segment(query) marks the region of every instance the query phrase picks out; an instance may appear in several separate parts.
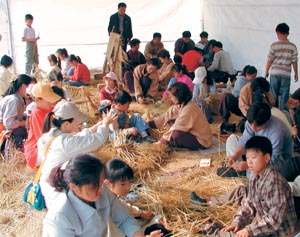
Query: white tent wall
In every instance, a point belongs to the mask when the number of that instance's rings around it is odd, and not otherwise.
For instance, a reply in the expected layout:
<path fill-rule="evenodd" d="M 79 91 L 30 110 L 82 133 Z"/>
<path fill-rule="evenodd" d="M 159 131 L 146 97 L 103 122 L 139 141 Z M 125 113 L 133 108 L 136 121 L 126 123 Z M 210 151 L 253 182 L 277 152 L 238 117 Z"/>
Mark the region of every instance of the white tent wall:
<path fill-rule="evenodd" d="M 117 6 L 120 1 L 96 0 L 88 0 L 84 1 L 74 0 L 8 0 L 10 7 L 10 13 L 12 21 L 13 38 L 12 39 L 14 52 L 13 53 L 16 64 L 17 72 L 24 73 L 24 53 L 25 45 L 21 42 L 24 26 L 24 17 L 28 12 L 34 16 L 33 28 L 40 34 L 40 39 L 38 42 L 39 51 L 40 67 L 45 70 L 49 69 L 47 58 L 50 53 L 55 53 L 56 49 L 64 47 L 71 53 L 80 56 L 83 62 L 87 64 L 90 68 L 102 68 L 108 41 L 108 35 L 107 28 L 110 15 L 117 11 Z M 181 37 L 181 33 L 185 30 L 190 30 L 193 38 L 197 41 L 199 40 L 199 34 L 202 28 L 202 19 L 201 0 L 126 0 L 127 8 L 126 13 L 132 18 L 134 38 L 138 38 L 143 42 L 139 50 L 143 51 L 146 42 L 151 40 L 154 32 L 160 32 L 162 35 L 162 40 L 171 54 L 174 54 L 174 43 L 176 39 Z M 3 41 L 0 45 L 1 48 Z"/>
<path fill-rule="evenodd" d="M 300 18 L 300 0 L 237 0 L 203 0 L 203 10 L 204 28 L 209 34 L 209 38 L 220 40 L 223 44 L 223 48 L 231 54 L 235 70 L 241 70 L 245 65 L 250 64 L 256 66 L 260 75 L 264 76 L 265 67 L 270 44 L 277 40 L 275 30 L 278 23 L 285 22 L 290 26 L 290 34 L 289 38 L 291 42 L 295 43 L 299 51 L 300 47 L 300 30 L 299 26 Z M 296 85 L 293 81 L 291 85 L 291 92 L 299 87 L 299 81 Z"/>
<path fill-rule="evenodd" d="M 8 54 L 11 55 L 11 53 L 9 49 L 9 36 L 8 21 L 6 11 L 7 13 L 6 1 L 4 0 L 0 0 L 0 33 L 2 37 L 2 39 L 0 42 L 0 55 Z"/>

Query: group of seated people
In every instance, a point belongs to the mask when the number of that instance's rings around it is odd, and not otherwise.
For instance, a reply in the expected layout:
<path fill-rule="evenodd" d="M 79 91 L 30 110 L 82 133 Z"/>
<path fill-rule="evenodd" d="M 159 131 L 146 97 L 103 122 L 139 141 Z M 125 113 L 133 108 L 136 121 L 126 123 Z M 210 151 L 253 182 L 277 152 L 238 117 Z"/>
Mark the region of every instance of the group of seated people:
<path fill-rule="evenodd" d="M 161 36 L 158 32 L 153 35 L 153 40 L 146 45 L 145 58 L 139 50 L 140 40 L 132 39 L 130 43 L 131 49 L 127 53 L 129 62 L 123 66 L 123 81 L 128 91 L 117 88 L 119 80 L 115 72 L 108 72 L 104 77 L 105 85 L 100 91 L 100 102 L 99 109 L 102 119 L 96 124 L 88 128 L 80 128 L 88 116 L 78 110 L 74 102 L 66 99 L 66 92 L 62 88 L 62 81 L 73 86 L 88 86 L 90 76 L 88 69 L 77 56 L 69 55 L 65 49 L 56 50 L 57 55 L 50 55 L 48 59 L 52 68 L 48 76 L 48 83 L 35 83 L 33 78 L 24 74 L 15 77 L 8 75 L 10 82 L 2 92 L 3 97 L 0 102 L 0 130 L 11 130 L 17 147 L 24 151 L 26 162 L 34 170 L 44 161 L 40 183 L 48 210 L 44 221 L 43 236 L 93 236 L 97 234 L 104 237 L 107 232 L 112 236 L 162 236 L 168 231 L 163 228 L 153 232 L 141 231 L 141 226 L 136 224 L 132 215 L 148 220 L 153 217 L 153 213 L 122 204 L 118 198 L 127 194 L 130 188 L 130 182 L 133 178 L 133 171 L 126 163 L 114 159 L 107 163 L 105 168 L 99 159 L 86 154 L 113 140 L 116 132 L 123 132 L 128 139 L 138 139 L 142 142 L 156 142 L 151 136 L 150 129 L 167 128 L 157 143 L 170 147 L 194 150 L 211 148 L 213 135 L 206 115 L 203 111 L 204 106 L 200 106 L 199 98 L 207 93 L 207 87 L 219 81 L 226 81 L 234 75 L 230 57 L 222 48 L 222 42 L 209 40 L 206 32 L 200 33 L 201 41 L 196 45 L 190 38 L 190 32 L 185 31 L 175 44 L 174 63 L 161 41 Z M 255 67 L 248 65 L 236 79 L 233 94 L 223 93 L 219 110 L 222 117 L 221 133 L 228 133 L 230 112 L 240 116 L 244 124 L 241 137 L 233 134 L 226 140 L 226 170 L 234 170 L 235 174 L 249 176 L 249 185 L 242 187 L 245 198 L 232 224 L 212 236 L 225 236 L 221 232 L 235 232 L 235 236 L 287 236 L 295 230 L 296 214 L 291 190 L 286 181 L 292 181 L 291 188 L 297 187 L 296 177 L 300 174 L 295 163 L 299 160 L 293 157 L 293 136 L 298 136 L 298 130 L 291 125 L 283 113 L 273 107 L 274 100 L 270 91 L 268 81 L 262 77 L 256 77 L 257 71 Z M 163 113 L 146 121 L 137 113 L 130 116 L 128 112 L 132 99 L 131 92 L 138 103 L 145 104 L 158 100 L 160 90 L 164 99 L 171 103 L 169 108 Z M 297 109 L 294 120 L 299 123 L 300 89 L 291 96 L 287 106 L 292 109 Z M 30 94 L 34 103 L 28 120 L 25 115 L 27 93 L 31 86 Z M 1 70 L 6 71 L 13 62 L 7 55 L 1 59 Z M 207 204 L 208 200 L 192 192 L 191 199 L 199 204 Z M 231 198 L 237 200 L 240 189 Z M 255 217 L 249 226 L 250 216 Z"/>
<path fill-rule="evenodd" d="M 194 83 L 196 85 L 195 96 L 201 95 L 205 96 L 207 93 L 207 85 L 212 89 L 214 84 L 220 82 L 227 82 L 229 77 L 232 82 L 235 77 L 232 61 L 229 53 L 224 50 L 221 42 L 214 40 L 208 40 L 208 33 L 204 31 L 200 34 L 200 40 L 196 45 L 191 38 L 191 33 L 188 31 L 183 31 L 182 38 L 176 39 L 174 53 L 175 51 L 174 63 L 170 57 L 170 54 L 161 41 L 161 34 L 156 31 L 153 35 L 153 39 L 147 43 L 144 52 L 145 56 L 139 50 L 140 40 L 135 38 L 129 42 L 131 48 L 127 53 L 128 60 L 123 66 L 123 76 L 122 80 L 129 92 L 135 93 L 136 97 L 142 97 L 146 100 L 138 99 L 138 103 L 147 103 L 147 99 L 157 96 L 158 91 L 164 90 L 168 88 L 168 84 L 171 78 L 176 78 L 174 64 L 178 63 L 185 66 L 183 73 L 193 81 L 195 77 L 195 72 L 198 68 L 198 76 Z"/>

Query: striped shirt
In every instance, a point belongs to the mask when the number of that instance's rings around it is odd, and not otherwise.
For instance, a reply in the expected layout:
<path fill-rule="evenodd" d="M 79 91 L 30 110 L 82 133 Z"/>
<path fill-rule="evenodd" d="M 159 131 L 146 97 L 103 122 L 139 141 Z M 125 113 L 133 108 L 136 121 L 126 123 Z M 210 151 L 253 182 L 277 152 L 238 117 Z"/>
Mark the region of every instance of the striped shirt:
<path fill-rule="evenodd" d="M 246 227 L 251 237 L 252 236 L 280 236 L 284 237 L 288 236 L 294 232 L 297 218 L 295 212 L 293 198 L 290 187 L 285 179 L 276 171 L 269 167 L 268 166 L 260 177 L 258 174 L 252 173 L 249 180 L 249 192 L 247 198 L 242 201 L 242 205 L 234 217 L 233 223 L 241 228 Z M 251 223 L 247 225 L 251 219 L 252 215 L 254 218 Z"/>
<path fill-rule="evenodd" d="M 268 56 L 268 60 L 272 61 L 272 63 L 270 73 L 272 75 L 278 76 L 289 77 L 291 76 L 291 67 L 292 63 L 297 62 L 298 58 L 298 54 L 296 45 L 292 43 L 287 40 L 280 40 L 276 42 L 275 42 L 271 45 L 270 50 Z"/>

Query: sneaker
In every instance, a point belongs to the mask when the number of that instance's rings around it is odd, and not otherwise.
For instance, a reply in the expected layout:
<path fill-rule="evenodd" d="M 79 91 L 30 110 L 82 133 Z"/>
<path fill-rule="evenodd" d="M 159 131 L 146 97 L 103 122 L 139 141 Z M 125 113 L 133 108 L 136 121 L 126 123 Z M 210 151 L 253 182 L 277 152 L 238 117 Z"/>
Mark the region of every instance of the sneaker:
<path fill-rule="evenodd" d="M 150 136 L 147 136 L 143 138 L 142 139 L 143 142 L 153 143 L 157 142 L 155 139 Z"/>
<path fill-rule="evenodd" d="M 191 192 L 190 195 L 190 201 L 195 204 L 206 205 L 207 205 L 207 199 L 204 199 L 198 196 L 195 192 Z"/>

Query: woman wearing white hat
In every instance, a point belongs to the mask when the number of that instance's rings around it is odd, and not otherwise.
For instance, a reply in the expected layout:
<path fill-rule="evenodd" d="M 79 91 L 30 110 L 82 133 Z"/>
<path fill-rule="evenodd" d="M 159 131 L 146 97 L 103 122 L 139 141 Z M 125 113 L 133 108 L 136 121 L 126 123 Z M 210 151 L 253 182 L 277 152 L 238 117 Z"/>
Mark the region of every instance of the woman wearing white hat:
<path fill-rule="evenodd" d="M 100 122 L 90 128 L 87 128 L 79 132 L 79 126 L 87 119 L 87 115 L 79 111 L 75 104 L 65 100 L 63 100 L 57 103 L 53 111 L 46 116 L 44 126 L 44 132 L 47 132 L 38 140 L 38 157 L 43 157 L 45 160 L 40 180 L 41 189 L 45 199 L 47 207 L 51 206 L 52 202 L 58 194 L 49 184 L 48 180 L 51 170 L 58 165 L 70 160 L 75 156 L 81 153 L 87 153 L 97 149 L 107 141 L 109 133 L 108 125 L 117 117 L 109 114 Z M 55 126 L 49 130 L 51 117 L 52 119 L 52 124 Z M 50 147 L 47 151 L 46 147 Z"/>

